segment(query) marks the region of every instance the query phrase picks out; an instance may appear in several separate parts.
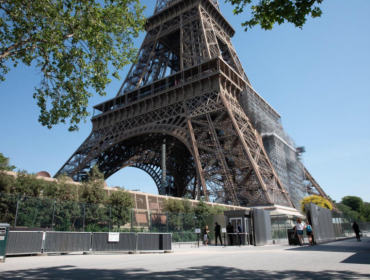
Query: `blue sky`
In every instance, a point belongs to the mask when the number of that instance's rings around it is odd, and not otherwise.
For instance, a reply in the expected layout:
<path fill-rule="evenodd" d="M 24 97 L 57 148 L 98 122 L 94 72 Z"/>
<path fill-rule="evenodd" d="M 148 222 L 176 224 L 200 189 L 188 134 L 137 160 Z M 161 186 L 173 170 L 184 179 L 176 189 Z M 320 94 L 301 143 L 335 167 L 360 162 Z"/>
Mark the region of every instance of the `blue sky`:
<path fill-rule="evenodd" d="M 367 176 L 370 168 L 370 53 L 369 18 L 370 0 L 325 0 L 322 5 L 323 15 L 318 19 L 309 19 L 302 30 L 288 24 L 277 26 L 271 31 L 264 31 L 257 27 L 245 33 L 240 25 L 244 18 L 249 17 L 249 11 L 240 16 L 233 16 L 232 7 L 221 0 L 220 5 L 223 14 L 236 30 L 233 43 L 246 72 L 254 88 L 262 96 L 281 114 L 283 126 L 298 145 L 307 147 L 303 158 L 305 165 L 327 194 L 337 201 L 347 195 L 359 196 L 370 203 L 370 184 Z M 92 131 L 90 120 L 80 126 L 79 132 L 68 132 L 68 126 L 61 124 L 49 130 L 38 123 L 39 110 L 32 96 L 34 87 L 38 84 L 41 78 L 35 68 L 20 65 L 7 75 L 7 80 L 0 85 L 0 152 L 11 159 L 11 163 L 19 168 L 35 173 L 44 170 L 54 175 Z M 156 187 L 149 175 L 135 168 L 125 168 L 107 180 L 109 186 L 124 186 L 128 189 L 137 189 L 150 193 L 157 193 Z M 106 97 L 93 96 L 90 101 L 90 107 L 115 96 L 122 82 L 114 80 L 108 87 Z M 150 16 L 154 9 L 155 0 L 142 0 L 148 7 L 146 13 Z M 139 48 L 144 34 L 134 42 Z M 124 78 L 130 65 L 120 73 Z"/>

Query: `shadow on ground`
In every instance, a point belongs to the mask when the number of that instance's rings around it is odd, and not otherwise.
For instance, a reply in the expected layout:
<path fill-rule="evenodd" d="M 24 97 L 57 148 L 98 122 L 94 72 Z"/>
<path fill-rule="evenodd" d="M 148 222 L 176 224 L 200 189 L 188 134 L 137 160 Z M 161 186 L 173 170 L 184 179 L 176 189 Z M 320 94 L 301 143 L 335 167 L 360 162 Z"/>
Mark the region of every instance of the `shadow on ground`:
<path fill-rule="evenodd" d="M 302 251 L 302 252 L 306 251 L 329 252 L 335 252 L 356 253 L 348 258 L 342 261 L 341 263 L 364 264 L 370 264 L 370 238 L 364 237 L 361 242 L 357 242 L 356 239 L 352 239 L 338 242 L 334 242 L 320 245 L 312 246 L 295 247 L 286 250 L 291 251 Z"/>
<path fill-rule="evenodd" d="M 301 271 L 288 270 L 288 271 L 243 270 L 229 267 L 211 266 L 195 267 L 171 271 L 161 272 L 153 272 L 142 269 L 138 270 L 123 269 L 119 270 L 93 269 L 83 269 L 72 266 L 56 266 L 58 267 L 42 268 L 5 272 L 1 272 L 1 279 L 56 279 L 63 280 L 86 279 L 123 279 L 131 280 L 135 279 L 156 280 L 161 279 L 168 280 L 173 279 L 177 280 L 186 279 L 192 280 L 199 279 L 211 280 L 216 279 L 230 280 L 253 279 L 298 279 L 304 279 L 313 280 L 322 279 L 326 280 L 349 279 L 370 279 L 370 274 L 365 274 L 355 273 L 351 271 L 334 271 L 328 270 L 319 272 Z"/>

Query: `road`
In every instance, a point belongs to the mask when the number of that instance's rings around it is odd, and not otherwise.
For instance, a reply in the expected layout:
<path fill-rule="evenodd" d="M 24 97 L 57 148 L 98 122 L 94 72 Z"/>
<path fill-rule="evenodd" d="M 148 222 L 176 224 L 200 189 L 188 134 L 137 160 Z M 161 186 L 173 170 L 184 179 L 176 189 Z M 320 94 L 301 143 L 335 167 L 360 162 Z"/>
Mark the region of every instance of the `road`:
<path fill-rule="evenodd" d="M 353 239 L 314 246 L 294 247 L 286 245 L 272 245 L 260 247 L 247 246 L 243 247 L 229 247 L 225 248 L 212 246 L 196 248 L 174 248 L 174 253 L 166 254 L 139 254 L 135 255 L 111 253 L 90 255 L 75 254 L 47 256 L 8 257 L 5 264 L 0 264 L 0 279 L 58 279 L 63 280 L 86 279 L 123 279 L 127 280 L 140 279 L 151 280 L 155 279 L 172 280 L 188 279 L 192 280 L 201 279 L 213 280 L 217 279 L 228 280 L 253 279 L 310 279 L 314 280 L 329 279 L 370 279 L 370 238 L 364 237 L 361 243 Z"/>

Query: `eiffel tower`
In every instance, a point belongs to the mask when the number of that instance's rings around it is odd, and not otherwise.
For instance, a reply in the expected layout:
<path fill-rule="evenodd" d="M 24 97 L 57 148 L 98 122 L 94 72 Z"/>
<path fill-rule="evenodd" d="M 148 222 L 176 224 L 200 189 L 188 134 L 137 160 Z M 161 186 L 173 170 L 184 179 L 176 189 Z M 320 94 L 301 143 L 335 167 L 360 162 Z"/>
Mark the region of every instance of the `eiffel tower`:
<path fill-rule="evenodd" d="M 241 64 L 231 41 L 235 31 L 221 13 L 217 0 L 157 0 L 154 15 L 148 18 L 145 26 L 147 33 L 139 51 L 136 64 L 132 66 L 116 97 L 94 107 L 93 126 L 92 132 L 56 175 L 65 173 L 76 181 L 82 181 L 96 163 L 106 179 L 126 166 L 135 167 L 145 171 L 152 177 L 158 188 L 159 193 L 182 197 L 190 194 L 193 198 L 209 200 L 210 197 L 221 203 L 244 206 L 263 205 L 278 205 L 294 207 L 291 198 L 280 180 L 266 152 L 261 134 L 253 120 L 248 117 L 248 112 L 252 113 L 250 99 L 257 100 L 260 107 L 271 116 L 278 116 L 275 110 L 255 92 Z"/>

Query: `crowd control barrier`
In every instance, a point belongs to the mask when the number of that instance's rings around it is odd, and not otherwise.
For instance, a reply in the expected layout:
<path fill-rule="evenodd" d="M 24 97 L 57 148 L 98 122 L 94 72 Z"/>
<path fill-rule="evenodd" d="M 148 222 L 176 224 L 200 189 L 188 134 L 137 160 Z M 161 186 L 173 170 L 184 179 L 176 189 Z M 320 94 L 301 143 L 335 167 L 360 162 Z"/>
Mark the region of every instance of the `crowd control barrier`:
<path fill-rule="evenodd" d="M 41 249 L 43 244 L 43 240 L 44 232 L 34 232 L 20 231 L 14 232 L 10 231 L 9 234 L 7 245 L 6 255 L 27 254 L 32 254 L 41 253 Z"/>
<path fill-rule="evenodd" d="M 112 252 L 155 251 L 168 251 L 172 249 L 172 234 L 168 233 L 112 233 L 60 232 L 37 232 L 27 231 L 23 232 L 22 231 L 9 232 L 6 250 L 6 255 L 36 254 L 37 253 L 59 253 L 82 252 Z"/>
<path fill-rule="evenodd" d="M 146 233 L 138 233 L 137 236 L 137 250 L 140 251 L 164 251 L 171 250 L 172 242 L 172 235 L 170 234 L 166 234 Z"/>
<path fill-rule="evenodd" d="M 136 234 L 134 233 L 118 233 L 119 236 L 118 241 L 113 242 L 109 242 L 109 233 L 92 233 L 92 243 L 91 247 L 92 251 L 99 252 L 109 251 L 120 252 L 126 252 L 135 251 L 136 249 Z"/>
<path fill-rule="evenodd" d="M 91 241 L 91 233 L 67 232 L 45 232 L 45 240 L 43 250 L 44 253 L 59 253 L 80 252 L 86 252 L 90 251 Z"/>

